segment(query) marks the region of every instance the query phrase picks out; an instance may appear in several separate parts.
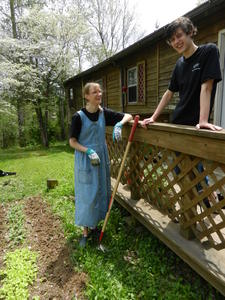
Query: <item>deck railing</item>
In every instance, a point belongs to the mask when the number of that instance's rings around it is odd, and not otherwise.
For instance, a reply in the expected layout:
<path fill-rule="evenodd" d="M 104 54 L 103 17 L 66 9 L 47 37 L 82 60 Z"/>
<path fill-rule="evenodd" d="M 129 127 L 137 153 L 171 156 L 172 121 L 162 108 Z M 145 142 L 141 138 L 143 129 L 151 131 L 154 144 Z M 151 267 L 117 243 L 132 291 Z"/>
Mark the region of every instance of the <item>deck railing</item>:
<path fill-rule="evenodd" d="M 127 186 L 131 192 L 131 198 L 137 200 L 141 198 L 153 205 L 159 210 L 170 217 L 173 221 L 179 223 L 180 227 L 180 233 L 187 238 L 196 237 L 199 241 L 219 250 L 225 248 L 225 129 L 221 132 L 215 132 L 204 130 L 197 130 L 193 127 L 181 126 L 157 123 L 149 126 L 148 130 L 138 127 L 135 134 L 133 143 L 126 161 L 121 183 Z M 107 140 L 111 164 L 111 176 L 116 179 L 131 129 L 130 124 L 123 127 L 123 141 L 117 144 L 112 142 L 112 133 L 111 129 L 107 128 Z"/>

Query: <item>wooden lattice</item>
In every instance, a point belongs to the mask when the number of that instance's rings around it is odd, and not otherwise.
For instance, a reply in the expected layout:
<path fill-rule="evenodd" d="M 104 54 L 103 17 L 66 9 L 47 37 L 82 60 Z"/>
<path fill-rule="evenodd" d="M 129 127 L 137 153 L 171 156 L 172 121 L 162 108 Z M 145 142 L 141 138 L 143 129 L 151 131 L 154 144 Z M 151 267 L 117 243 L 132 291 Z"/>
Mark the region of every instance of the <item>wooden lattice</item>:
<path fill-rule="evenodd" d="M 138 77 L 137 75 L 138 79 L 138 102 L 140 102 L 144 103 L 145 99 L 145 64 L 146 63 L 142 62 L 138 64 Z"/>
<path fill-rule="evenodd" d="M 138 199 L 142 198 L 154 205 L 161 211 L 169 216 L 174 222 L 179 222 L 182 229 L 191 229 L 197 239 L 204 243 L 210 243 L 214 248 L 219 249 L 225 248 L 225 164 L 201 158 L 188 154 L 182 153 L 152 144 L 135 141 L 133 143 L 126 161 L 125 168 L 121 181 L 122 184 L 126 184 L 130 187 L 131 193 L 131 197 Z M 127 141 L 126 137 L 120 144 L 113 144 L 111 135 L 107 135 L 107 140 L 111 162 L 111 176 L 116 179 Z M 198 167 L 201 166 L 201 171 Z"/>

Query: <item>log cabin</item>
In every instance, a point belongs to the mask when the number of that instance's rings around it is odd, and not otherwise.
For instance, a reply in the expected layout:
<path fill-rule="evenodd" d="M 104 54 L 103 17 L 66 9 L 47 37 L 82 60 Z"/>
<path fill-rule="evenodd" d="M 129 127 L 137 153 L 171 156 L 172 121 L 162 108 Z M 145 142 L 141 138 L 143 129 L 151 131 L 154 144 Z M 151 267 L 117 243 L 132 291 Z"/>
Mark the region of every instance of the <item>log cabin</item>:
<path fill-rule="evenodd" d="M 102 86 L 103 92 L 103 105 L 112 109 L 133 114 L 139 114 L 143 117 L 151 115 L 155 109 L 161 98 L 168 86 L 171 74 L 176 61 L 179 57 L 177 53 L 166 44 L 165 37 L 165 28 L 162 27 L 111 57 L 85 71 L 80 73 L 64 82 L 69 111 L 69 117 L 83 106 L 82 87 L 87 81 L 96 81 Z M 225 83 L 224 79 L 225 51 L 225 1 L 221 0 L 208 1 L 184 15 L 190 18 L 198 29 L 198 33 L 194 40 L 197 45 L 211 42 L 217 44 L 220 52 L 221 68 L 223 75 L 223 81 L 218 84 L 214 108 L 211 118 L 214 123 L 225 128 Z M 171 114 L 178 100 L 178 94 L 174 98 L 168 105 L 160 117 L 159 121 L 164 122 L 169 122 Z"/>

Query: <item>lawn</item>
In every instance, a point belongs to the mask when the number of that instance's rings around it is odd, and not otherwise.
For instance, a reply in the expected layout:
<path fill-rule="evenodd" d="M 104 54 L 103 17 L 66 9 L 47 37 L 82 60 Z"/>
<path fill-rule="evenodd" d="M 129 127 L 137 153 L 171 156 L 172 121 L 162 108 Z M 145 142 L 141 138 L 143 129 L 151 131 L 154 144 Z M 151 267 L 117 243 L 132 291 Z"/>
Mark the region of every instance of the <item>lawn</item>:
<path fill-rule="evenodd" d="M 60 144 L 52 147 L 48 150 L 42 149 L 17 149 L 0 151 L 0 169 L 6 171 L 17 172 L 17 176 L 0 177 L 1 204 L 6 207 L 21 201 L 25 203 L 27 198 L 33 196 L 40 196 L 50 205 L 55 215 L 59 216 L 67 243 L 71 249 L 70 256 L 74 272 L 87 274 L 87 278 L 83 297 L 87 299 L 163 299 L 224 299 L 219 293 L 190 268 L 178 257 L 140 224 L 127 225 L 125 217 L 129 214 L 117 204 L 114 205 L 103 240 L 108 251 L 104 253 L 98 250 L 94 242 L 90 243 L 86 249 L 80 249 L 78 245 L 81 229 L 74 226 L 74 207 L 73 196 L 74 192 L 73 157 L 73 152 L 68 146 Z M 60 184 L 53 190 L 48 191 L 46 187 L 47 178 L 56 178 Z M 27 234 L 18 230 L 24 240 Z M 23 220 L 23 216 L 17 219 Z M 21 212 L 12 212 L 16 214 Z"/>

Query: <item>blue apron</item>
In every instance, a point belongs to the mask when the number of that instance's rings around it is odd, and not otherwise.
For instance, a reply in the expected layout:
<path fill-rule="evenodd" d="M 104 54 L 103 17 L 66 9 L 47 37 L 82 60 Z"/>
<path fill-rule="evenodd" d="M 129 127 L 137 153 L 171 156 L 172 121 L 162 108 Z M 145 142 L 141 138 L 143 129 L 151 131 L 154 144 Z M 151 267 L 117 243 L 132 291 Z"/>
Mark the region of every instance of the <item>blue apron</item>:
<path fill-rule="evenodd" d="M 81 118 L 82 125 L 80 134 L 78 140 L 80 144 L 88 148 L 95 150 L 100 159 L 100 166 L 92 166 L 89 158 L 86 153 L 75 150 L 75 224 L 80 226 L 89 227 L 96 227 L 99 221 L 104 219 L 107 211 L 111 192 L 110 169 L 110 165 L 105 138 L 105 123 L 104 112 L 100 110 L 98 121 L 94 122 L 87 117 L 83 111 L 78 111 Z"/>

